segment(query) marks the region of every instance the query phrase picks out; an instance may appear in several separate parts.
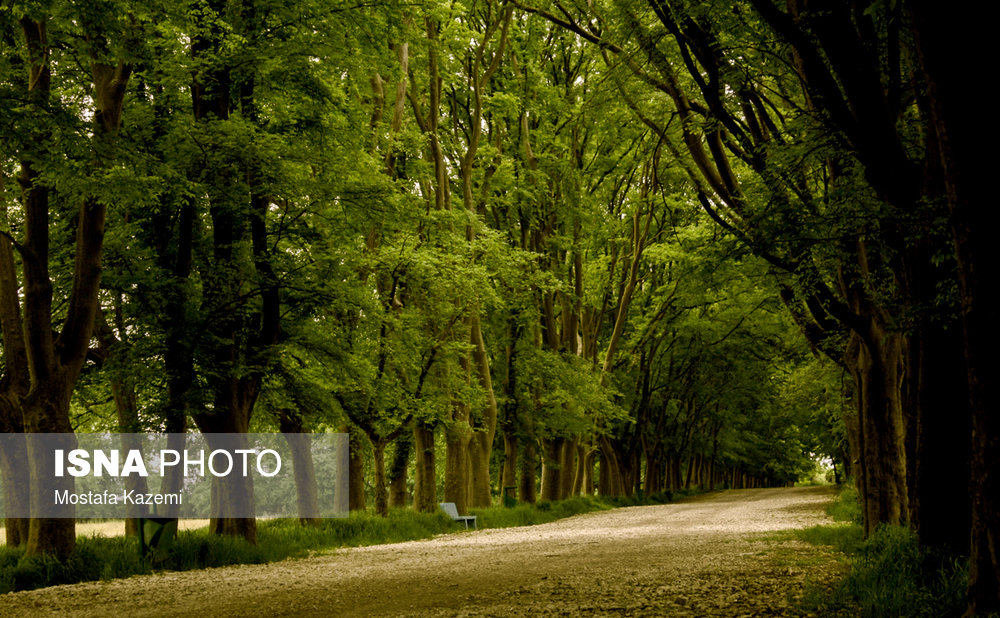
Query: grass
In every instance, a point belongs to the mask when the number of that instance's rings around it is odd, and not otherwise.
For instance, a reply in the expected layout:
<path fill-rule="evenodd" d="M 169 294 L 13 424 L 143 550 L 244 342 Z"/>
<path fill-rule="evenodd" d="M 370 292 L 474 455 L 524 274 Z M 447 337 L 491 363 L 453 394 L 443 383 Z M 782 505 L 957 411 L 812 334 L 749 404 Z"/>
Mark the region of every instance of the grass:
<path fill-rule="evenodd" d="M 807 589 L 802 604 L 805 611 L 821 615 L 846 615 L 879 618 L 910 616 L 917 617 L 935 617 L 960 616 L 965 608 L 965 591 L 967 579 L 967 566 L 962 560 L 942 558 L 921 549 L 914 531 L 900 526 L 881 526 L 867 539 L 863 538 L 860 508 L 854 488 L 845 488 L 827 511 L 841 524 L 814 527 L 795 532 L 798 539 L 814 544 L 829 546 L 840 552 L 851 565 L 850 571 L 844 579 L 831 589 L 814 586 Z"/>
<path fill-rule="evenodd" d="M 180 531 L 168 557 L 155 568 L 181 571 L 237 564 L 259 564 L 308 556 L 338 548 L 390 543 L 429 538 L 439 534 L 459 531 L 461 527 L 442 512 L 418 513 L 410 509 L 394 509 L 386 519 L 367 512 L 352 512 L 348 518 L 321 520 L 320 525 L 313 527 L 300 526 L 295 519 L 258 520 L 258 543 L 253 545 L 241 539 L 210 534 L 207 529 Z M 106 580 L 154 572 L 154 565 L 140 556 L 138 541 L 135 537 L 92 537 L 78 537 L 76 552 L 64 562 L 48 556 L 24 557 L 22 548 L 0 547 L 0 593 L 82 581 Z M 668 502 L 688 493 L 671 495 L 665 493 L 648 497 L 610 498 L 576 497 L 556 502 L 540 502 L 534 505 L 520 504 L 513 508 L 493 507 L 472 510 L 480 528 L 498 528 L 541 524 L 582 513 L 622 506 Z"/>

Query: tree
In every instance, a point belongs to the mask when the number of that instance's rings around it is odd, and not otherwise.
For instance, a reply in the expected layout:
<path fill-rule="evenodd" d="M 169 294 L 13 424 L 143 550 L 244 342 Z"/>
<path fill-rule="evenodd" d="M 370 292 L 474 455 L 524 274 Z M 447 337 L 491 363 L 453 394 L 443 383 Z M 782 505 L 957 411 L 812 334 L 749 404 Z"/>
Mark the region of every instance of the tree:
<path fill-rule="evenodd" d="M 968 55 L 967 45 L 948 45 L 946 32 L 964 32 L 962 16 L 926 3 L 821 4 L 793 2 L 782 8 L 767 0 L 756 0 L 734 8 L 701 3 L 619 2 L 612 8 L 590 4 L 586 15 L 532 9 L 600 47 L 608 58 L 637 79 L 618 84 L 636 115 L 685 158 L 705 210 L 759 254 L 795 277 L 783 296 L 814 344 L 851 368 L 857 387 L 858 417 L 850 434 L 861 457 L 858 475 L 869 532 L 880 522 L 912 522 L 924 544 L 952 550 L 963 545 L 964 525 L 954 526 L 955 513 L 939 495 L 943 478 L 969 478 L 969 432 L 975 424 L 977 479 L 987 478 L 992 429 L 988 419 L 988 390 L 981 391 L 976 344 L 990 339 L 985 331 L 963 350 L 956 317 L 961 306 L 966 326 L 981 329 L 976 299 L 967 295 L 960 304 L 951 292 L 956 285 L 972 296 L 982 280 L 970 274 L 977 241 L 971 224 L 978 215 L 962 192 L 971 175 L 968 115 L 958 112 L 971 87 L 948 76 L 955 60 Z M 971 553 L 993 577 L 974 577 L 970 597 L 975 607 L 995 607 L 997 562 L 983 548 L 998 520 L 990 492 L 977 480 L 971 506 L 958 520 L 965 521 L 973 510 L 980 525 Z M 650 86 L 664 94 L 674 123 L 641 93 Z M 965 389 L 971 389 L 974 413 L 966 415 Z M 958 424 L 940 411 L 963 408 Z M 837 343 L 842 328 L 851 333 L 846 349 Z M 965 362 L 971 371 L 968 381 L 954 370 Z M 645 66 L 633 60 L 635 51 L 646 57 Z"/>
<path fill-rule="evenodd" d="M 25 433 L 72 433 L 69 417 L 70 396 L 85 359 L 98 310 L 98 299 L 106 208 L 115 202 L 114 185 L 117 142 L 131 69 L 127 50 L 139 30 L 118 14 L 71 8 L 72 19 L 64 21 L 19 6 L 5 17 L 8 26 L 19 23 L 22 40 L 20 68 L 28 75 L 15 81 L 23 85 L 24 112 L 16 120 L 25 139 L 15 147 L 19 158 L 20 212 L 24 236 L 15 244 L 22 259 L 23 301 L 18 294 L 19 282 L 8 255 L 4 256 L 4 278 L 0 285 L 6 315 L 2 321 L 8 377 L 5 413 L 15 418 L 19 408 Z M 75 232 L 72 278 L 68 289 L 57 289 L 67 303 L 64 315 L 56 311 L 53 296 L 56 291 L 50 268 L 61 247 L 50 245 L 54 224 L 69 213 L 74 201 L 79 209 L 69 226 Z M 26 553 L 64 556 L 74 551 L 75 539 L 73 520 L 39 517 L 30 520 Z M 63 167 L 59 134 L 70 135 L 75 146 L 84 146 L 92 152 L 84 170 Z M 83 110 L 67 108 L 59 96 L 76 88 L 84 88 L 90 97 L 90 130 L 84 129 Z M 32 439 L 27 445 L 32 475 L 43 476 L 48 462 L 35 454 Z M 30 495 L 32 513 L 42 514 L 51 496 L 42 496 L 36 485 Z M 89 67 L 89 82 L 74 84 L 73 63 Z M 19 423 L 13 418 L 10 427 L 17 429 Z"/>

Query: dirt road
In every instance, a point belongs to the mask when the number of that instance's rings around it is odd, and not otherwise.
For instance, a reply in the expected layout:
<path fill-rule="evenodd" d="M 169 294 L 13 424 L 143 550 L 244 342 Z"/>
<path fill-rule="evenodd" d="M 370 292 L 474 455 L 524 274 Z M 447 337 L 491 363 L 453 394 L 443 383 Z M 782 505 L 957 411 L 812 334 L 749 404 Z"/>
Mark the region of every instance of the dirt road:
<path fill-rule="evenodd" d="M 833 497 L 824 487 L 720 492 L 678 504 L 628 508 L 582 515 L 540 526 L 451 534 L 423 541 L 341 550 L 321 556 L 266 565 L 230 567 L 191 572 L 158 574 L 108 582 L 85 583 L 0 596 L 0 616 L 329 616 L 333 615 L 480 616 L 594 614 L 672 616 L 735 616 L 788 615 L 793 612 L 792 598 L 807 579 L 830 580 L 839 569 L 833 558 L 821 549 L 794 541 L 767 539 L 769 532 L 827 523 L 823 508 Z"/>

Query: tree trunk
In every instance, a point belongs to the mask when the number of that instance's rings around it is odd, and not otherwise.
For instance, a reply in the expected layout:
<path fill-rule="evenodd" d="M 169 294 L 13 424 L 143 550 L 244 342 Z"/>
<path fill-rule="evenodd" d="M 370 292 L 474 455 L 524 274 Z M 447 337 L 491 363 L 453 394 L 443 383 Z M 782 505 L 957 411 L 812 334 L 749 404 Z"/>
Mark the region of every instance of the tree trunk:
<path fill-rule="evenodd" d="M 414 485 L 414 509 L 419 512 L 434 512 L 438 509 L 437 498 L 437 483 L 436 474 L 434 428 L 417 421 L 414 425 L 413 433 L 414 437 L 415 464 Z"/>
<path fill-rule="evenodd" d="M 41 385 L 45 389 L 40 392 L 34 389 L 29 393 L 24 405 L 25 430 L 29 435 L 27 445 L 29 472 L 32 479 L 52 479 L 47 484 L 32 483 L 30 497 L 30 510 L 33 516 L 30 520 L 25 555 L 47 554 L 62 558 L 69 556 L 75 549 L 76 532 L 74 519 L 46 517 L 51 514 L 53 491 L 63 491 L 74 492 L 74 481 L 71 476 L 55 477 L 54 463 L 50 458 L 40 456 L 47 451 L 32 437 L 36 434 L 62 434 L 60 447 L 66 452 L 76 447 L 77 441 L 69 421 L 69 393 L 66 385 L 50 383 Z M 46 436 L 46 440 L 53 440 L 56 436 Z"/>
<path fill-rule="evenodd" d="M 535 442 L 531 440 L 526 441 L 520 464 L 519 501 L 531 504 L 536 503 L 536 477 L 537 455 Z"/>
<path fill-rule="evenodd" d="M 559 500 L 567 499 L 572 496 L 574 487 L 576 482 L 577 462 L 576 463 L 577 448 L 580 439 L 578 435 L 573 438 L 564 440 L 561 446 L 559 463 L 560 467 L 560 479 Z"/>
<path fill-rule="evenodd" d="M 578 496 L 582 494 L 590 496 L 589 492 L 584 494 L 584 486 L 588 475 L 587 468 L 587 455 L 588 449 L 582 442 L 581 438 L 578 435 L 575 439 L 575 445 L 576 467 L 571 495 Z"/>
<path fill-rule="evenodd" d="M 470 476 L 469 447 L 473 432 L 468 420 L 469 414 L 467 405 L 463 403 L 455 403 L 453 407 L 456 411 L 456 419 L 445 429 L 446 449 L 446 459 L 444 497 L 445 501 L 455 503 L 459 513 L 467 513 L 469 504 Z"/>
<path fill-rule="evenodd" d="M 504 461 L 501 478 L 501 487 L 516 487 L 517 481 L 518 445 L 517 436 L 506 430 L 503 435 L 504 441 Z"/>
<path fill-rule="evenodd" d="M 385 471 L 385 460 L 384 456 L 386 445 L 383 440 L 372 441 L 373 453 L 375 510 L 377 515 L 384 517 L 388 517 L 388 492 Z"/>
<path fill-rule="evenodd" d="M 938 159 L 950 214 L 952 237 L 958 268 L 964 351 L 972 429 L 970 444 L 971 464 L 969 489 L 971 514 L 970 564 L 967 616 L 1000 613 L 1000 437 L 1000 421 L 994 357 L 1000 345 L 1000 309 L 994 289 L 998 276 L 993 234 L 992 208 L 987 207 L 993 200 L 992 161 L 981 153 L 981 114 L 970 113 L 968 102 L 976 95 L 979 85 L 955 72 L 955 63 L 971 57 L 986 57 L 990 40 L 983 27 L 975 28 L 975 13 L 949 11 L 948 7 L 926 0 L 920 0 L 907 4 L 927 92 L 928 124 L 938 143 Z"/>
<path fill-rule="evenodd" d="M 693 455 L 688 457 L 687 466 L 684 484 L 684 489 L 689 491 L 692 487 L 692 481 L 694 474 L 695 463 L 695 459 Z"/>
<path fill-rule="evenodd" d="M 169 470 L 163 476 L 160 489 L 161 493 L 179 493 L 183 487 L 184 477 L 184 472 L 181 466 L 171 466 Z M 181 432 L 170 431 L 167 436 L 167 449 L 173 450 L 177 452 L 183 452 L 187 438 L 185 433 Z M 165 506 L 164 516 L 169 517 L 178 517 L 180 513 L 181 504 L 179 504 Z"/>
<path fill-rule="evenodd" d="M 125 536 L 139 536 L 139 518 L 148 515 L 148 509 L 144 505 L 126 504 Z M 145 495 L 148 491 L 148 485 L 146 477 L 138 475 L 129 475 L 125 480 L 125 487 L 127 491 L 133 492 L 137 495 Z M 142 452 L 142 437 L 134 433 L 123 433 L 120 437 L 122 451 L 126 453 L 132 450 Z"/>
<path fill-rule="evenodd" d="M 645 465 L 646 469 L 645 484 L 645 492 L 647 496 L 662 492 L 663 488 L 661 469 L 661 465 L 658 452 L 652 451 L 647 451 Z"/>
<path fill-rule="evenodd" d="M 9 237 L 3 234 L 0 238 L 0 331 L 2 338 L 4 369 L 0 384 L 0 432 L 5 433 L 3 448 L 0 448 L 0 473 L 3 483 L 3 497 L 8 513 L 29 513 L 30 487 L 28 483 L 15 481 L 19 463 L 27 460 L 27 445 L 23 437 L 24 426 L 22 405 L 30 384 L 30 378 L 27 362 L 18 287 L 17 270 L 14 259 L 13 245 Z M 7 517 L 5 524 L 7 546 L 19 546 L 27 542 L 29 522 L 28 518 Z M 0 169 L 0 225 L 5 229 L 10 229 L 5 191 L 4 174 Z"/>
<path fill-rule="evenodd" d="M 253 514 L 255 509 L 253 479 L 251 475 L 229 474 L 224 476 L 215 476 L 212 480 L 212 505 L 209 529 L 210 533 L 241 537 L 254 545 L 257 540 L 256 520 Z M 209 451 L 222 450 L 232 451 L 249 449 L 249 442 L 246 432 L 246 425 L 237 421 L 245 418 L 248 424 L 249 411 L 244 405 L 234 409 L 213 415 L 199 415 L 196 419 Z"/>
<path fill-rule="evenodd" d="M 471 504 L 477 507 L 486 507 L 492 504 L 490 464 L 492 448 L 495 437 L 498 415 L 497 403 L 493 389 L 489 359 L 482 332 L 478 313 L 473 312 L 470 327 L 471 342 L 473 346 L 472 358 L 474 370 L 480 386 L 486 394 L 486 406 L 483 412 L 482 428 L 473 435 L 470 456 L 472 489 Z"/>
<path fill-rule="evenodd" d="M 923 324 L 910 340 L 910 355 L 908 381 L 912 385 L 911 406 L 915 409 L 912 463 L 909 467 L 913 469 L 909 503 L 909 522 L 918 534 L 922 546 L 934 549 L 941 556 L 963 555 L 967 550 L 971 520 L 971 504 L 964 500 L 965 490 L 955 479 L 970 478 L 970 456 L 971 414 L 967 406 L 967 377 L 962 363 L 963 349 L 958 324 L 947 330 L 940 326 Z"/>
<path fill-rule="evenodd" d="M 455 503 L 459 513 L 467 513 L 471 502 L 471 465 L 469 453 L 470 442 L 473 438 L 473 429 L 471 425 L 471 409 L 469 403 L 456 399 L 452 401 L 452 418 L 445 428 L 446 461 L 445 470 L 444 500 Z M 463 381 L 467 386 L 471 381 L 471 358 L 464 355 L 459 362 Z"/>
<path fill-rule="evenodd" d="M 871 335 L 851 346 L 855 353 L 849 360 L 857 387 L 861 436 L 862 499 L 864 506 L 864 526 L 866 534 L 871 534 L 880 523 L 902 524 L 908 513 L 906 479 L 905 426 L 901 402 L 901 378 L 903 367 L 903 336 L 897 333 L 889 333 L 874 325 Z"/>
<path fill-rule="evenodd" d="M 611 441 L 607 436 L 600 436 L 599 441 L 601 452 L 599 492 L 602 496 L 620 496 L 624 495 L 624 489 L 622 475 L 619 463 L 618 454 Z"/>
<path fill-rule="evenodd" d="M 561 479 L 561 472 L 560 457 L 562 453 L 562 447 L 565 440 L 561 438 L 542 439 L 543 452 L 540 500 L 545 501 L 555 501 L 560 499 Z"/>
<path fill-rule="evenodd" d="M 21 431 L 8 432 L 5 426 L 0 428 L 6 435 L 2 436 L 2 448 L 0 448 L 0 472 L 4 491 L 3 498 L 8 513 L 28 513 L 30 506 L 29 484 L 22 481 L 15 471 L 21 469 L 21 464 L 27 460 L 27 445 Z M 30 519 L 26 518 L 6 517 L 5 522 L 5 542 L 7 546 L 16 547 L 27 543 Z M 6 401 L 0 397 L 0 406 L 7 406 Z M 7 413 L 0 409 L 0 419 Z M 20 406 L 17 407 L 17 417 L 21 415 Z"/>
<path fill-rule="evenodd" d="M 584 465 L 584 471 L 582 491 L 584 495 L 593 496 L 595 491 L 594 468 L 598 451 L 591 447 L 587 447 Z"/>
<path fill-rule="evenodd" d="M 362 510 L 366 508 L 364 481 L 365 476 L 364 463 L 364 438 L 362 432 L 356 429 L 350 430 L 344 426 L 341 431 L 350 435 L 349 442 L 348 502 L 350 511 Z"/>
<path fill-rule="evenodd" d="M 311 448 L 311 436 L 305 432 L 301 415 L 296 412 L 287 410 L 280 410 L 278 414 L 279 428 L 289 446 L 291 452 L 296 492 L 297 511 L 300 524 L 305 525 L 317 526 L 320 522 L 320 512 L 318 502 L 318 486 Z"/>
<path fill-rule="evenodd" d="M 24 314 L 22 327 L 28 388 L 21 375 L 22 411 L 26 433 L 73 433 L 69 412 L 70 397 L 87 354 L 98 309 L 106 209 L 105 203 L 85 194 L 74 223 L 76 235 L 72 282 L 61 331 L 53 323 L 53 287 L 49 272 L 50 236 L 49 190 L 40 170 L 50 158 L 63 158 L 64 152 L 50 152 L 48 129 L 39 126 L 33 136 L 35 151 L 21 153 L 21 171 L 18 179 L 22 192 L 24 239 L 22 253 L 31 257 L 22 261 Z M 104 58 L 91 58 L 94 103 L 92 164 L 97 177 L 114 160 L 114 142 L 119 130 L 125 92 L 131 70 L 128 64 L 107 65 Z M 53 519 L 45 516 L 55 489 L 73 489 L 72 479 L 65 479 L 43 489 L 39 483 L 31 483 L 30 507 L 33 517 L 29 525 L 26 555 L 47 554 L 65 557 L 75 549 L 75 522 L 71 519 Z M 25 15 L 19 18 L 24 39 L 28 84 L 24 102 L 47 110 L 50 104 L 51 68 L 47 23 Z M 9 330 L 16 327 L 9 318 L 14 299 L 9 297 L 11 280 L 0 286 L 5 347 L 9 338 L 18 338 Z M 47 472 L 54 462 L 36 457 L 37 445 L 28 440 L 29 465 L 33 475 Z M 86 32 L 94 40 L 94 50 L 106 43 L 102 32 Z M 19 356 L 6 361 L 20 363 Z M 5 272 L 10 263 L 0 266 Z M 74 437 L 66 442 L 76 444 Z"/>
<path fill-rule="evenodd" d="M 389 475 L 389 507 L 404 507 L 408 500 L 407 477 L 410 455 L 413 445 L 413 437 L 404 433 L 397 441 Z"/>

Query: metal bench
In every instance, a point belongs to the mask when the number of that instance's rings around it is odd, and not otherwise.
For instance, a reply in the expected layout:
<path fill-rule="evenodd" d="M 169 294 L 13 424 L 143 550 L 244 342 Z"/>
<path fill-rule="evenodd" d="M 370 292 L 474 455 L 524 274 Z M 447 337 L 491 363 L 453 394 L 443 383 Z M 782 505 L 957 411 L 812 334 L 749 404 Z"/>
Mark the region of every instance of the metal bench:
<path fill-rule="evenodd" d="M 463 522 L 468 530 L 470 520 L 472 523 L 473 529 L 477 529 L 476 516 L 472 515 L 459 515 L 455 503 L 447 502 L 439 504 L 440 508 L 454 521 L 459 522 Z"/>

